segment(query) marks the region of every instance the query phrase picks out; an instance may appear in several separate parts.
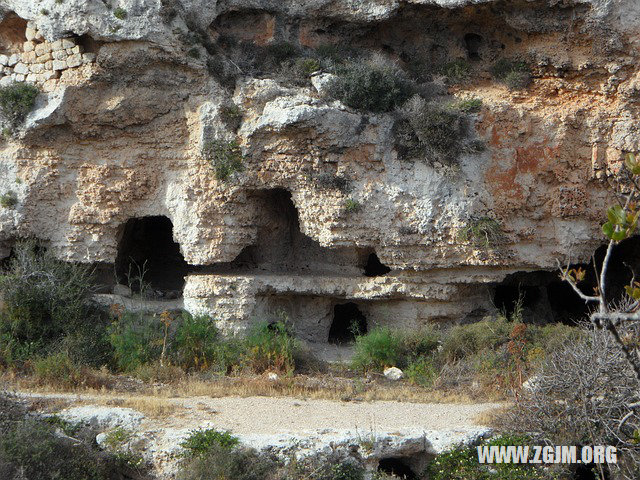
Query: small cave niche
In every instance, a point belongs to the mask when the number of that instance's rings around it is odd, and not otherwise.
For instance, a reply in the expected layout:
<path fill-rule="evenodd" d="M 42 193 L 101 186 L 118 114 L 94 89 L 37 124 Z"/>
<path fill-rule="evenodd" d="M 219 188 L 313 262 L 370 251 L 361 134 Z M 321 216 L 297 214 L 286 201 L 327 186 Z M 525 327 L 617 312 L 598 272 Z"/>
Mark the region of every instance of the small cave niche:
<path fill-rule="evenodd" d="M 345 344 L 354 342 L 356 335 L 367 334 L 367 321 L 366 317 L 360 310 L 356 304 L 352 302 L 348 302 L 343 304 L 336 304 L 334 307 L 333 317 L 329 332 L 328 342 L 336 344 Z"/>
<path fill-rule="evenodd" d="M 598 469 L 598 465 L 594 463 L 584 464 L 576 465 L 574 470 L 570 478 L 573 480 L 601 480 L 601 476 Z M 608 480 L 611 478 L 609 470 L 607 465 L 602 465 L 603 469 L 602 471 L 604 480 Z"/>
<path fill-rule="evenodd" d="M 252 212 L 256 233 L 253 243 L 243 248 L 232 262 L 221 262 L 196 269 L 203 273 L 284 273 L 315 274 L 361 275 L 362 261 L 361 250 L 355 247 L 340 247 L 332 248 L 321 246 L 317 241 L 301 232 L 298 210 L 289 191 L 283 188 L 273 188 L 256 190 L 248 192 L 245 204 L 247 209 Z"/>
<path fill-rule="evenodd" d="M 153 289 L 162 293 L 168 298 L 179 296 L 184 284 L 184 278 L 190 268 L 180 251 L 179 244 L 173 240 L 173 226 L 171 220 L 165 216 L 146 216 L 142 217 L 130 218 L 124 225 L 121 232 L 115 266 L 117 279 L 120 283 L 131 286 L 134 291 L 139 292 L 143 282 L 147 284 Z"/>
<path fill-rule="evenodd" d="M 493 302 L 496 308 L 510 317 L 514 312 L 519 302 L 522 309 L 523 320 L 527 323 L 544 324 L 553 322 L 574 325 L 589 314 L 589 306 L 585 304 L 566 282 L 562 281 L 559 277 L 558 272 L 539 271 L 531 272 L 518 272 L 506 277 L 504 281 L 496 286 L 493 293 Z"/>
<path fill-rule="evenodd" d="M 468 33 L 464 35 L 464 42 L 467 53 L 468 58 L 471 60 L 481 60 L 480 49 L 483 43 L 483 37 L 477 34 L 473 33 Z"/>
<path fill-rule="evenodd" d="M 418 476 L 403 458 L 393 457 L 395 458 L 384 458 L 379 461 L 377 470 L 404 480 L 418 480 Z"/>
<path fill-rule="evenodd" d="M 0 23 L 0 53 L 2 54 L 9 55 L 22 52 L 24 42 L 26 41 L 25 32 L 27 25 L 27 21 L 14 14 L 8 14 Z"/>
<path fill-rule="evenodd" d="M 375 252 L 370 252 L 367 256 L 366 264 L 364 266 L 364 275 L 368 277 L 384 276 L 392 270 L 390 268 L 382 263 Z"/>

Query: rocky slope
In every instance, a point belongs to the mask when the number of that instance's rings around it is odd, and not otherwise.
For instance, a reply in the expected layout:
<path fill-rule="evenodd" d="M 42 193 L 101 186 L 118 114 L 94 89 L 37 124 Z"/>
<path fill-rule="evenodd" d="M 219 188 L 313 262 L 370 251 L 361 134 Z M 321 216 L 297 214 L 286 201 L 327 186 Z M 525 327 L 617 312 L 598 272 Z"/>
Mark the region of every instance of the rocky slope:
<path fill-rule="evenodd" d="M 521 278 L 537 294 L 536 308 L 557 316 L 570 307 L 548 296 L 556 260 L 587 261 L 601 242 L 599 224 L 610 198 L 606 181 L 626 152 L 639 150 L 638 117 L 640 78 L 638 67 L 640 5 L 633 0 L 562 0 L 500 1 L 478 0 L 349 1 L 343 0 L 268 1 L 238 0 L 211 2 L 180 0 L 0 0 L 1 86 L 14 81 L 33 82 L 43 90 L 23 127 L 0 146 L 0 193 L 15 192 L 18 205 L 0 210 L 0 235 L 5 256 L 17 238 L 34 236 L 46 242 L 64 260 L 97 264 L 113 284 L 113 268 L 125 284 L 131 258 L 149 261 L 148 277 L 161 296 L 178 296 L 189 311 L 212 313 L 226 331 L 240 331 L 257 318 L 289 316 L 301 337 L 318 342 L 326 341 L 342 307 L 354 308 L 369 322 L 414 328 L 428 321 L 472 319 L 493 311 L 500 295 L 512 295 L 514 282 L 496 286 L 506 278 Z M 297 52 L 313 52 L 329 44 L 393 62 L 413 77 L 423 95 L 438 103 L 473 98 L 483 100 L 479 112 L 466 115 L 464 136 L 484 148 L 464 149 L 451 162 L 409 161 L 400 156 L 395 135 L 396 114 L 357 111 L 326 95 L 327 71 L 315 72 L 310 81 L 292 81 L 282 66 L 267 61 L 284 43 Z M 210 140 L 240 143 L 243 169 L 220 181 L 203 149 Z M 511 90 L 490 74 L 492 64 L 508 57 L 527 63 L 533 80 L 526 88 Z M 469 68 L 463 81 L 448 80 L 440 67 L 462 59 Z M 492 241 L 460 235 L 488 220 Z M 533 276 L 507 277 L 522 271 L 540 271 Z"/>

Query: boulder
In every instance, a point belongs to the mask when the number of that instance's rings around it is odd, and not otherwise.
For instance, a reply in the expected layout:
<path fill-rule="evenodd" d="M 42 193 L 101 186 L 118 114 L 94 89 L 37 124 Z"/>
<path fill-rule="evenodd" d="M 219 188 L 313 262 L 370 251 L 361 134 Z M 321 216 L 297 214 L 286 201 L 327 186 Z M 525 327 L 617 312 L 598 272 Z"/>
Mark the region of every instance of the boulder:
<path fill-rule="evenodd" d="M 404 372 L 400 369 L 396 367 L 391 367 L 384 369 L 383 373 L 385 377 L 391 380 L 395 381 L 404 378 Z"/>

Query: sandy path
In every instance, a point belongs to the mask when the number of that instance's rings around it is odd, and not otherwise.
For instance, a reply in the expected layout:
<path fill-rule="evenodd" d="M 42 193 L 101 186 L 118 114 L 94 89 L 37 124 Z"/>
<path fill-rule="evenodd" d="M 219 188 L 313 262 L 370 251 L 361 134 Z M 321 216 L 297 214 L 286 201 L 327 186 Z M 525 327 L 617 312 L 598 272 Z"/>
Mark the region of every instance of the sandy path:
<path fill-rule="evenodd" d="M 163 424 L 176 428 L 194 427 L 203 422 L 214 424 L 218 428 L 227 429 L 239 435 L 298 433 L 306 431 L 318 431 L 324 429 L 351 430 L 356 428 L 360 430 L 386 432 L 409 429 L 439 430 L 478 426 L 476 417 L 482 413 L 501 406 L 496 403 L 464 404 L 430 403 L 408 403 L 385 401 L 359 402 L 347 402 L 313 399 L 305 400 L 287 397 L 191 397 L 162 399 L 176 407 L 174 412 L 163 418 Z M 102 403 L 106 400 L 124 399 L 129 397 L 71 394 L 17 393 L 21 397 L 60 399 L 85 403 Z"/>

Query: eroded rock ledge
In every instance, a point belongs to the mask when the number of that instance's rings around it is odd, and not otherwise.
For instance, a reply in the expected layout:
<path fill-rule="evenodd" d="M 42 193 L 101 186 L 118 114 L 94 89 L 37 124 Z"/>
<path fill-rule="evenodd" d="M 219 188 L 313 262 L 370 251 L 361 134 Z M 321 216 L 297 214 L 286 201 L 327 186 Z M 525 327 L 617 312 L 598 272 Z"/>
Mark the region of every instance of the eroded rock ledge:
<path fill-rule="evenodd" d="M 5 256 L 18 237 L 39 237 L 62 259 L 99 265 L 106 277 L 125 276 L 130 258 L 149 261 L 148 277 L 155 289 L 183 299 L 187 310 L 211 313 L 226 331 L 241 331 L 253 321 L 287 313 L 306 340 L 326 342 L 337 309 L 354 308 L 370 322 L 414 328 L 428 321 L 477 318 L 496 309 L 496 285 L 515 272 L 543 271 L 527 279 L 529 288 L 546 289 L 556 259 L 586 262 L 600 243 L 599 221 L 609 198 L 606 181 L 626 152 L 639 150 L 638 117 L 640 75 L 637 69 L 640 8 L 633 0 L 520 1 L 458 0 L 391 2 L 308 1 L 304 2 L 221 2 L 126 0 L 117 6 L 97 0 L 34 1 L 0 0 L 3 84 L 15 79 L 35 82 L 43 91 L 23 128 L 1 146 L 0 193 L 16 192 L 18 205 L 0 210 L 0 236 Z M 348 46 L 392 60 L 405 70 L 463 59 L 470 64 L 470 81 L 449 83 L 436 69 L 414 72 L 418 83 L 436 99 L 481 99 L 482 108 L 467 118 L 469 136 L 484 144 L 484 150 L 462 152 L 453 171 L 435 162 L 402 161 L 394 142 L 394 114 L 362 113 L 324 95 L 321 76 L 301 85 L 285 81 L 277 70 L 247 66 L 267 48 L 284 42 L 307 51 L 323 45 Z M 244 169 L 227 181 L 217 180 L 210 162 L 202 156 L 203 145 L 212 138 L 238 141 L 244 156 Z M 522 58 L 531 68 L 533 80 L 529 88 L 513 91 L 491 78 L 489 67 L 500 58 Z M 463 240 L 460 232 L 485 217 L 499 225 L 500 241 L 493 244 Z M 233 104 L 242 112 L 237 125 L 225 116 Z M 344 208 L 348 200 L 361 208 Z"/>

